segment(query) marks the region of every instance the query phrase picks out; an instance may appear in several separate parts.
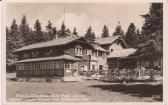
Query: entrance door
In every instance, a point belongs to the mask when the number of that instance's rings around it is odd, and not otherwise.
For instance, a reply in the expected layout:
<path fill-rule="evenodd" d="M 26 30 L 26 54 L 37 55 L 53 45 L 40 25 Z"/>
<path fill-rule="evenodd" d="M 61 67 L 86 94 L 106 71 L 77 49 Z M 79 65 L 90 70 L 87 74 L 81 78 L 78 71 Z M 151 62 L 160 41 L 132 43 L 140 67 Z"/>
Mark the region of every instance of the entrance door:
<path fill-rule="evenodd" d="M 78 76 L 78 62 L 76 62 L 75 64 L 74 62 L 74 66 L 72 74 L 74 76 Z"/>
<path fill-rule="evenodd" d="M 78 71 L 79 70 L 75 69 L 73 71 L 73 76 L 78 76 Z"/>

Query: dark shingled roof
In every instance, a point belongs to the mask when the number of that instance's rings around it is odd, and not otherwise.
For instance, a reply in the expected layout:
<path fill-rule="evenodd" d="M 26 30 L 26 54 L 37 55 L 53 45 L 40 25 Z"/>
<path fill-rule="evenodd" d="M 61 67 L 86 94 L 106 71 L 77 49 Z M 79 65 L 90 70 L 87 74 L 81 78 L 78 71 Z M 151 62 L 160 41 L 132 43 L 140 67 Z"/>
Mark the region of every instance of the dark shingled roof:
<path fill-rule="evenodd" d="M 80 61 L 80 59 L 73 57 L 69 55 L 60 55 L 62 56 L 49 57 L 39 58 L 27 59 L 18 61 L 14 61 L 17 63 L 30 62 L 43 61 L 56 60 L 64 59 L 67 60 Z"/>
<path fill-rule="evenodd" d="M 91 44 L 92 47 L 96 50 L 107 52 L 109 52 L 103 48 L 99 45 Z"/>
<path fill-rule="evenodd" d="M 73 36 L 67 36 L 69 37 L 60 38 L 45 42 L 37 43 L 38 44 L 33 44 L 23 47 L 19 49 L 15 50 L 15 52 L 27 50 L 39 48 L 49 47 L 54 46 L 60 45 L 64 45 L 79 39 L 83 37 Z"/>
<path fill-rule="evenodd" d="M 107 44 L 111 44 L 120 37 L 118 34 L 117 36 L 113 36 L 102 38 L 96 39 L 96 42 L 100 44 L 101 45 Z"/>

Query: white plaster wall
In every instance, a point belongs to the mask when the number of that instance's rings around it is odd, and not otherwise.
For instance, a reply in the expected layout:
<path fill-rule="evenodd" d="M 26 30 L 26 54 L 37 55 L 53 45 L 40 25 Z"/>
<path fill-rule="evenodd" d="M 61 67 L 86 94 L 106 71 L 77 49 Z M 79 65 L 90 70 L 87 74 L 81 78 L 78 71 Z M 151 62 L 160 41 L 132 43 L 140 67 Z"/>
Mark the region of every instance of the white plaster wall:
<path fill-rule="evenodd" d="M 109 51 L 111 51 L 111 49 L 116 50 L 120 50 L 124 48 L 120 45 L 122 44 L 113 43 L 109 48 Z"/>
<path fill-rule="evenodd" d="M 99 69 L 99 65 L 103 65 L 103 70 L 104 70 L 108 69 L 107 60 L 107 58 L 99 57 L 92 56 L 92 58 L 96 61 L 91 61 L 90 64 L 90 68 L 92 71 L 92 66 L 94 63 L 95 67 L 96 70 Z"/>
<path fill-rule="evenodd" d="M 87 55 L 92 55 L 92 50 L 91 49 L 87 49 Z"/>

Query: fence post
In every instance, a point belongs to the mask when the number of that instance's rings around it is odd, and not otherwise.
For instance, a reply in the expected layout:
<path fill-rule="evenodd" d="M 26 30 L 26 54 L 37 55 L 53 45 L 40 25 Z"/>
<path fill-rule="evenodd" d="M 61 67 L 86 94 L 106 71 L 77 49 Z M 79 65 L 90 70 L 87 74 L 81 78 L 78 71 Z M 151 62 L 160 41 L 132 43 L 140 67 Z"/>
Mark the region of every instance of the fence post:
<path fill-rule="evenodd" d="M 139 67 L 138 72 L 139 76 L 138 74 L 139 78 L 141 75 L 141 69 Z"/>
<path fill-rule="evenodd" d="M 153 81 L 154 79 L 154 69 L 152 69 L 150 75 L 150 80 Z"/>

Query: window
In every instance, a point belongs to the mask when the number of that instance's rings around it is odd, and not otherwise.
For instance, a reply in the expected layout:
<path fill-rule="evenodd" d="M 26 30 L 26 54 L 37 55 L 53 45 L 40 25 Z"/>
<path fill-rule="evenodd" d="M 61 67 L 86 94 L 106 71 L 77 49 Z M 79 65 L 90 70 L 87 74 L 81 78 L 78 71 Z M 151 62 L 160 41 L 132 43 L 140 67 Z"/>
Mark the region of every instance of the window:
<path fill-rule="evenodd" d="M 81 66 L 81 71 L 84 71 L 84 66 Z"/>
<path fill-rule="evenodd" d="M 101 65 L 99 65 L 99 70 L 103 70 L 103 66 Z"/>
<path fill-rule="evenodd" d="M 29 69 L 32 70 L 32 63 L 29 63 Z"/>
<path fill-rule="evenodd" d="M 53 49 L 49 49 L 49 55 L 52 55 L 53 53 Z"/>
<path fill-rule="evenodd" d="M 113 52 L 113 49 L 111 49 L 111 52 Z"/>
<path fill-rule="evenodd" d="M 34 63 L 34 68 L 36 71 L 37 67 L 37 63 Z"/>
<path fill-rule="evenodd" d="M 87 56 L 88 54 L 88 52 L 86 48 L 85 53 Z"/>
<path fill-rule="evenodd" d="M 102 57 L 102 52 L 99 51 L 98 54 L 98 56 Z"/>
<path fill-rule="evenodd" d="M 52 62 L 51 65 L 52 63 L 52 67 L 50 68 L 54 69 L 54 61 L 50 61 Z"/>
<path fill-rule="evenodd" d="M 75 48 L 75 53 L 78 54 L 82 54 L 82 47 L 78 46 Z"/>
<path fill-rule="evenodd" d="M 40 70 L 40 63 L 38 61 L 37 65 L 37 69 Z"/>
<path fill-rule="evenodd" d="M 30 68 L 30 64 L 28 62 L 27 64 L 27 70 L 31 69 Z"/>
<path fill-rule="evenodd" d="M 82 65 L 81 68 L 82 71 L 88 71 L 88 66 Z"/>
<path fill-rule="evenodd" d="M 20 70 L 24 70 L 23 65 L 21 62 L 20 66 Z"/>
<path fill-rule="evenodd" d="M 103 52 L 103 57 L 106 57 L 106 52 Z"/>
<path fill-rule="evenodd" d="M 27 52 L 25 52 L 23 56 L 25 57 L 23 58 L 28 58 L 29 57 L 29 53 Z"/>
<path fill-rule="evenodd" d="M 92 70 L 95 70 L 95 65 L 92 65 Z"/>
<path fill-rule="evenodd" d="M 21 66 L 22 65 L 18 64 L 18 70 L 21 70 Z"/>
<path fill-rule="evenodd" d="M 45 56 L 49 56 L 52 55 L 53 51 L 52 49 L 46 49 L 45 52 Z"/>
<path fill-rule="evenodd" d="M 98 56 L 98 51 L 97 50 L 93 50 L 92 52 L 93 56 Z"/>
<path fill-rule="evenodd" d="M 37 57 L 39 53 L 37 52 L 39 51 L 32 51 L 32 57 Z"/>
<path fill-rule="evenodd" d="M 69 61 L 66 61 L 65 64 L 65 68 L 70 68 L 71 65 Z"/>

